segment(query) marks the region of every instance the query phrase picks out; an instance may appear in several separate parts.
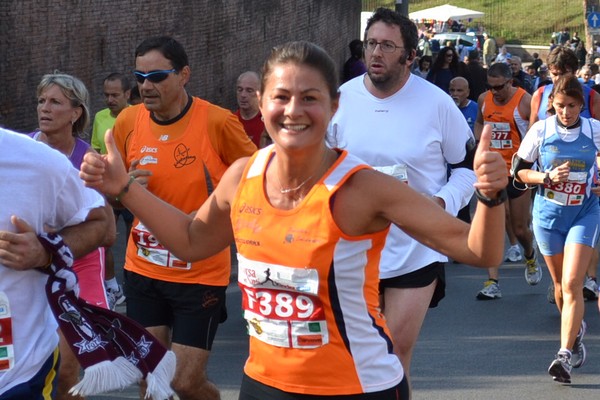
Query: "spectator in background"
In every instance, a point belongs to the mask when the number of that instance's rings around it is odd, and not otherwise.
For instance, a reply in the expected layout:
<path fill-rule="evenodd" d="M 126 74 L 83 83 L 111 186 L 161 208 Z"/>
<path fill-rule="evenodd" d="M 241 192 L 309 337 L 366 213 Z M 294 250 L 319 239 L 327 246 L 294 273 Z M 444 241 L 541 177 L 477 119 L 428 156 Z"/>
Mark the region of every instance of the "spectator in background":
<path fill-rule="evenodd" d="M 570 36 L 569 29 L 568 27 L 564 27 L 562 31 L 558 33 L 557 38 L 557 44 L 563 46 L 567 44 L 570 40 Z"/>
<path fill-rule="evenodd" d="M 507 64 L 509 64 L 510 58 L 512 57 L 507 48 L 506 45 L 502 45 L 504 46 L 501 46 L 500 50 L 494 61 L 494 62 L 498 63 L 499 62 Z"/>
<path fill-rule="evenodd" d="M 472 132 L 474 132 L 474 126 L 477 118 L 478 106 L 476 102 L 469 99 L 469 82 L 464 77 L 455 77 L 450 82 L 449 89 L 450 95 L 465 118 Z"/>
<path fill-rule="evenodd" d="M 413 70 L 412 72 L 416 75 L 426 79 L 428 74 L 429 73 L 432 61 L 432 57 L 430 56 L 423 56 L 419 59 L 418 63 L 418 67 Z"/>
<path fill-rule="evenodd" d="M 433 36 L 430 41 L 430 46 L 432 54 L 432 59 L 435 60 L 436 60 L 439 54 L 441 46 L 440 41 L 435 39 L 435 36 Z"/>
<path fill-rule="evenodd" d="M 586 63 L 587 55 L 587 50 L 586 50 L 583 42 L 579 41 L 573 50 L 574 50 L 579 62 L 579 68 L 583 67 Z"/>
<path fill-rule="evenodd" d="M 529 65 L 535 67 L 536 75 L 539 68 L 543 63 L 543 62 L 539 57 L 539 53 L 535 52 L 533 52 L 532 55 L 533 60 L 532 61 Z"/>
<path fill-rule="evenodd" d="M 489 68 L 489 67 L 493 62 L 496 56 L 497 51 L 497 47 L 495 39 L 491 37 L 486 33 L 484 31 L 483 35 L 484 39 L 483 48 L 484 66 Z"/>
<path fill-rule="evenodd" d="M 363 74 L 367 71 L 363 60 L 364 56 L 364 52 L 363 45 L 362 41 L 358 39 L 354 39 L 349 43 L 349 47 L 351 55 L 345 63 L 343 68 L 342 79 L 342 83 L 343 83 L 355 77 Z"/>
<path fill-rule="evenodd" d="M 418 49 L 417 54 L 419 57 L 428 56 L 432 57 L 431 43 L 430 45 L 429 37 L 427 33 L 422 33 L 418 43 Z"/>
<path fill-rule="evenodd" d="M 478 96 L 486 90 L 487 78 L 486 69 L 480 64 L 479 50 L 473 50 L 469 53 L 468 62 L 466 65 L 466 72 L 465 76 L 468 82 L 469 93 L 468 98 L 477 102 Z"/>
<path fill-rule="evenodd" d="M 445 92 L 449 94 L 449 83 L 451 79 L 457 76 L 463 76 L 465 73 L 465 64 L 461 61 L 459 61 L 457 53 L 453 48 L 448 46 L 443 48 L 431 67 L 426 79 L 437 86 Z"/>
<path fill-rule="evenodd" d="M 264 124 L 258 105 L 258 99 L 257 94 L 260 88 L 260 78 L 257 72 L 251 71 L 245 71 L 238 77 L 236 85 L 236 97 L 238 105 L 238 109 L 235 114 L 242 124 L 246 133 L 258 148 L 266 146 L 266 134 Z"/>
<path fill-rule="evenodd" d="M 554 38 L 551 38 L 550 41 L 549 47 L 549 51 L 552 52 L 558 45 L 557 46 L 556 42 Z"/>
<path fill-rule="evenodd" d="M 538 72 L 538 76 L 534 79 L 533 88 L 534 92 L 539 88 L 545 85 L 553 83 L 549 75 L 548 66 L 545 64 L 543 64 L 539 67 Z"/>
<path fill-rule="evenodd" d="M 590 66 L 586 65 L 585 65 L 579 70 L 578 75 L 578 79 L 581 84 L 590 87 L 590 88 L 595 85 L 595 81 L 592 78 L 592 72 Z"/>
<path fill-rule="evenodd" d="M 511 69 L 513 76 L 513 86 L 518 87 L 522 87 L 527 93 L 532 94 L 533 92 L 533 83 L 531 78 L 529 74 L 525 73 L 522 68 L 522 62 L 520 57 L 516 56 L 512 56 L 509 61 L 509 65 Z"/>
<path fill-rule="evenodd" d="M 575 50 L 579 44 L 579 43 L 583 43 L 582 42 L 578 35 L 578 32 L 574 32 L 570 40 L 571 45 L 573 50 Z"/>

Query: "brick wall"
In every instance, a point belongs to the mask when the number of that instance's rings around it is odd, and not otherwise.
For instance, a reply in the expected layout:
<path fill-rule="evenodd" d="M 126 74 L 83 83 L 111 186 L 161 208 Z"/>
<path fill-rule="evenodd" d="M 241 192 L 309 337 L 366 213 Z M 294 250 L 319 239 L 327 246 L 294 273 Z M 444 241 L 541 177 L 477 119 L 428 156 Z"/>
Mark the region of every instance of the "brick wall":
<path fill-rule="evenodd" d="M 348 42 L 359 35 L 361 0 L 146 0 L 141 2 L 133 0 L 1 0 L 0 5 L 0 75 L 1 79 L 0 104 L 0 126 L 21 131 L 32 131 L 37 125 L 35 89 L 43 74 L 56 70 L 78 76 L 90 90 L 92 114 L 104 107 L 101 90 L 103 78 L 111 72 L 132 72 L 135 48 L 145 37 L 157 35 L 171 35 L 182 43 L 188 54 L 192 71 L 192 78 L 188 88 L 190 93 L 230 109 L 235 109 L 234 81 L 240 73 L 248 69 L 258 70 L 272 46 L 291 40 L 308 40 L 323 46 L 340 66 L 349 55 L 347 47 Z"/>

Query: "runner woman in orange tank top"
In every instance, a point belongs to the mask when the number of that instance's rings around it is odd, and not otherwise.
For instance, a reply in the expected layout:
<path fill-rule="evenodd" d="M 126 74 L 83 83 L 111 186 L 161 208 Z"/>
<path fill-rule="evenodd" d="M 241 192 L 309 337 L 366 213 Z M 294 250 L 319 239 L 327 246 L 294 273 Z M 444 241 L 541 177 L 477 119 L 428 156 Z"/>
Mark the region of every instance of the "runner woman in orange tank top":
<path fill-rule="evenodd" d="M 322 48 L 307 42 L 291 42 L 273 49 L 263 68 L 260 105 L 266 128 L 274 144 L 257 152 L 253 157 L 237 160 L 227 171 L 208 200 L 193 218 L 161 202 L 137 183 L 131 183 L 113 144 L 111 134 L 107 135 L 108 155 L 87 156 L 81 175 L 86 184 L 121 200 L 167 248 L 183 260 L 197 260 L 211 256 L 235 240 L 238 250 L 239 269 L 238 280 L 243 296 L 243 307 L 250 337 L 250 351 L 240 392 L 240 400 L 323 399 L 408 399 L 408 387 L 401 364 L 393 352 L 393 345 L 378 303 L 378 261 L 387 231 L 392 222 L 427 245 L 469 265 L 497 265 L 501 262 L 504 227 L 504 206 L 507 171 L 501 156 L 488 150 L 491 131 L 484 129 L 480 147 L 474 156 L 474 170 L 478 179 L 475 185 L 481 203 L 470 226 L 444 212 L 439 206 L 396 179 L 375 171 L 345 151 L 331 148 L 325 142 L 329 121 L 338 108 L 337 66 Z"/>

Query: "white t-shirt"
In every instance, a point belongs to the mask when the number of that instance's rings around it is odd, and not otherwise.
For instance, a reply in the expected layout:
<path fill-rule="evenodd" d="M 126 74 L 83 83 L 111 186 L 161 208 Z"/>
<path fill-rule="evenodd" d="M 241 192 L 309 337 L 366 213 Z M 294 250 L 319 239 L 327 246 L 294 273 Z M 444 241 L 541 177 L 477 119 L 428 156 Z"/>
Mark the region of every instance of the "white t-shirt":
<path fill-rule="evenodd" d="M 77 171 L 65 156 L 43 143 L 39 143 L 25 135 L 19 134 L 0 128 L 0 230 L 16 231 L 9 218 L 13 215 L 22 218 L 38 232 L 43 232 L 46 225 L 58 229 L 84 221 L 90 210 L 104 205 L 104 199 L 96 191 L 84 187 Z M 14 368 L 5 372 L 0 372 L 0 394 L 21 383 L 28 381 L 36 374 L 58 344 L 57 324 L 48 306 L 45 290 L 45 286 L 48 276 L 36 270 L 18 271 L 7 268 L 0 264 L 0 290 L 6 294 L 10 303 L 15 360 Z"/>
<path fill-rule="evenodd" d="M 473 185 L 476 179 L 473 171 L 465 168 L 454 168 L 449 181 L 447 177 L 448 164 L 458 164 L 464 160 L 466 152 L 466 143 L 473 135 L 462 114 L 449 95 L 427 81 L 411 75 L 405 85 L 393 95 L 383 99 L 373 96 L 366 88 L 362 76 L 354 79 L 341 86 L 340 106 L 331 123 L 332 134 L 337 141 L 334 145 L 344 148 L 378 170 L 397 176 L 401 181 L 405 164 L 408 183 L 415 190 L 428 196 L 436 196 L 444 199 L 447 211 L 454 215 L 468 203 L 474 192 Z M 395 226 L 392 226 L 381 260 L 380 273 L 381 278 L 389 278 L 402 275 L 419 269 L 434 262 L 446 262 L 446 257 L 411 238 Z"/>

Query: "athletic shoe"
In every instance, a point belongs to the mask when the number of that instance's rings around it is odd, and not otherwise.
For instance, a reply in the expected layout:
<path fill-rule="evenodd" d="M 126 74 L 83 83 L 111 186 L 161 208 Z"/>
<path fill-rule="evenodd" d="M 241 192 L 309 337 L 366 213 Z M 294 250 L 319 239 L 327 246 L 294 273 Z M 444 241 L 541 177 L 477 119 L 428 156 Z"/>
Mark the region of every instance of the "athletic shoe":
<path fill-rule="evenodd" d="M 585 363 L 586 359 L 586 350 L 585 346 L 582 341 L 582 339 L 586 332 L 587 326 L 586 322 L 583 320 L 579 331 L 574 343 L 573 347 L 571 363 L 574 368 L 579 368 Z"/>
<path fill-rule="evenodd" d="M 517 262 L 522 260 L 522 256 L 520 248 L 518 244 L 516 245 L 510 246 L 507 250 L 505 256 L 505 262 Z"/>
<path fill-rule="evenodd" d="M 556 359 L 549 365 L 548 372 L 553 378 L 553 380 L 562 383 L 571 383 L 571 370 L 572 368 L 570 360 L 571 358 L 570 353 L 562 351 L 558 351 L 560 352 L 556 355 Z"/>
<path fill-rule="evenodd" d="M 528 284 L 532 286 L 537 284 L 541 281 L 542 275 L 542 269 L 538 266 L 536 258 L 536 254 L 535 249 L 531 259 L 527 259 L 526 257 L 525 278 Z"/>
<path fill-rule="evenodd" d="M 592 277 L 586 276 L 583 289 L 583 295 L 585 300 L 590 300 L 588 301 L 597 300 L 598 298 L 598 285 L 595 279 L 590 278 Z"/>
<path fill-rule="evenodd" d="M 552 281 L 548 287 L 547 294 L 547 299 L 549 303 L 554 304 L 555 304 L 554 287 L 554 285 Z"/>
<path fill-rule="evenodd" d="M 498 283 L 491 280 L 484 281 L 484 287 L 478 293 L 476 297 L 480 300 L 487 300 L 500 299 L 502 296 L 499 285 Z"/>
<path fill-rule="evenodd" d="M 119 305 L 123 303 L 126 299 L 126 298 L 122 289 L 120 285 L 119 285 L 117 290 L 112 290 L 114 289 L 108 288 L 106 291 L 108 301 L 109 309 L 114 311 L 117 305 Z"/>

